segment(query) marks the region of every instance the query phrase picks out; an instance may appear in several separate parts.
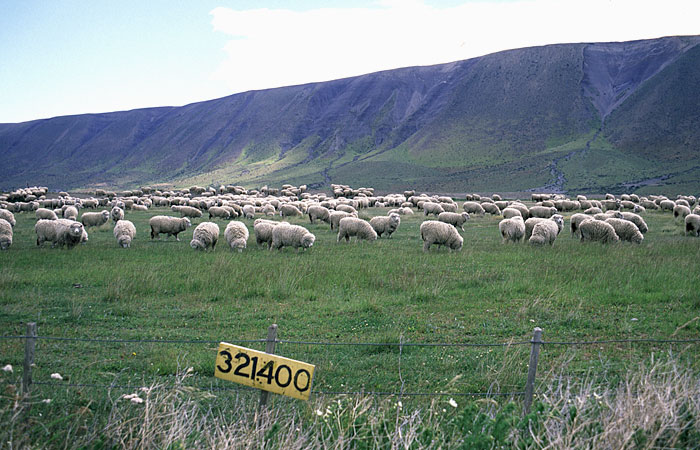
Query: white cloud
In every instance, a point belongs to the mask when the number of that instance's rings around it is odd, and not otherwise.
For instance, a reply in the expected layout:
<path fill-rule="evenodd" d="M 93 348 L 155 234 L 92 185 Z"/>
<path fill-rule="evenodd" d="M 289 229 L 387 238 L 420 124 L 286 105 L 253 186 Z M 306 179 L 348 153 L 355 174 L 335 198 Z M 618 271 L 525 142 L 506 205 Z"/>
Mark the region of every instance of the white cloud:
<path fill-rule="evenodd" d="M 478 1 L 447 8 L 436 8 L 417 1 L 394 0 L 379 3 L 377 8 L 323 8 L 306 11 L 273 9 L 237 10 L 221 7 L 211 10 L 213 29 L 233 37 L 225 46 L 226 57 L 211 78 L 226 82 L 234 92 L 329 80 L 400 67 L 436 64 L 465 59 L 507 49 L 557 43 L 635 40 L 682 34 L 699 34 L 700 30 L 697 20 L 700 4 L 695 0 L 671 0 L 664 2 L 641 0 L 524 0 L 509 2 Z"/>

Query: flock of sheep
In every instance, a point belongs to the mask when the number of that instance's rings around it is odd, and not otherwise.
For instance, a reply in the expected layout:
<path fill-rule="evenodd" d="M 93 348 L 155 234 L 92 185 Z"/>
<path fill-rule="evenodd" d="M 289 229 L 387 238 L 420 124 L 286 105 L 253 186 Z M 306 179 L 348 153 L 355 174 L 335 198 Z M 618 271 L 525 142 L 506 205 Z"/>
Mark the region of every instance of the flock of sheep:
<path fill-rule="evenodd" d="M 675 217 L 684 220 L 686 234 L 700 237 L 700 208 L 694 196 L 678 196 L 674 201 L 663 196 L 607 195 L 604 200 L 590 200 L 583 196 L 572 199 L 550 194 L 532 194 L 533 205 L 529 207 L 519 201 L 505 201 L 497 193 L 490 197 L 468 194 L 461 208 L 451 197 L 418 195 L 413 191 L 377 196 L 371 188 L 353 189 L 345 185 L 332 185 L 333 194 L 309 193 L 304 186 L 285 185 L 280 189 L 247 190 L 239 186 L 222 186 L 217 189 L 195 186 L 183 191 L 163 191 L 147 188 L 119 193 L 97 190 L 94 198 L 76 198 L 63 191 L 55 198 L 47 198 L 48 188 L 38 187 L 18 190 L 0 196 L 0 249 L 7 250 L 13 242 L 14 213 L 33 212 L 37 220 L 35 227 L 37 246 L 49 241 L 54 246 L 70 248 L 88 241 L 87 229 L 114 222 L 113 233 L 119 247 L 129 248 L 136 235 L 135 225 L 124 217 L 127 210 L 147 211 L 151 207 L 168 207 L 180 217 L 157 215 L 149 220 L 151 239 L 158 239 L 160 235 L 175 236 L 192 226 L 192 220 L 208 215 L 209 221 L 200 222 L 194 230 L 190 246 L 194 249 L 215 249 L 221 230 L 214 219 L 230 220 L 224 231 L 225 242 L 233 250 L 244 251 L 250 235 L 246 222 L 234 219 L 252 220 L 256 243 L 272 249 L 287 247 L 306 249 L 314 245 L 316 237 L 305 227 L 271 219 L 278 215 L 282 218 L 308 216 L 311 223 L 324 222 L 337 234 L 337 242 L 355 240 L 374 241 L 384 235 L 388 238 L 400 227 L 402 215 L 422 212 L 426 219 L 419 227 L 424 252 L 434 245 L 460 251 L 464 241 L 460 234 L 471 215 L 503 216 L 497 227 L 504 242 L 528 242 L 533 245 L 552 245 L 564 227 L 564 212 L 573 212 L 570 218 L 571 235 L 585 241 L 641 243 L 648 228 L 642 216 L 646 210 L 655 209 L 672 212 Z M 387 214 L 365 220 L 359 217 L 358 210 L 373 207 L 391 208 Z M 99 212 L 83 212 L 78 222 L 79 210 L 107 208 Z"/>

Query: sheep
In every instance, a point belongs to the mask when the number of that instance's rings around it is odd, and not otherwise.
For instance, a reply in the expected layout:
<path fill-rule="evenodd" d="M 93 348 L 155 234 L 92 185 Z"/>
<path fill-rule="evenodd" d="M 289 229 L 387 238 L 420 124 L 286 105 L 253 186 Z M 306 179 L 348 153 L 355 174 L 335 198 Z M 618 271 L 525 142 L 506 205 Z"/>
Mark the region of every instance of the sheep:
<path fill-rule="evenodd" d="M 104 209 L 101 213 L 93 212 L 84 212 L 81 218 L 81 222 L 85 228 L 101 226 L 109 221 L 110 216 L 110 212 Z"/>
<path fill-rule="evenodd" d="M 519 209 L 515 208 L 507 207 L 503 209 L 502 210 L 502 215 L 504 219 L 509 219 L 515 217 L 519 217 L 523 218 L 522 212 Z"/>
<path fill-rule="evenodd" d="M 35 231 L 37 235 L 37 246 L 42 245 L 46 241 L 52 242 L 52 247 L 59 246 L 65 246 L 71 248 L 78 244 L 87 240 L 87 236 L 82 224 L 78 222 L 66 219 L 49 220 L 41 219 L 35 224 Z"/>
<path fill-rule="evenodd" d="M 282 204 L 279 209 L 280 215 L 281 217 L 285 217 L 302 216 L 303 214 L 296 206 L 289 204 Z"/>
<path fill-rule="evenodd" d="M 537 222 L 533 228 L 528 242 L 533 245 L 541 245 L 548 244 L 551 246 L 555 241 L 559 231 L 556 223 L 552 221 L 545 221 Z"/>
<path fill-rule="evenodd" d="M 428 220 L 423 222 L 420 226 L 420 234 L 423 241 L 423 251 L 428 251 L 433 244 L 440 246 L 443 245 L 447 246 L 451 250 L 461 250 L 463 245 L 463 239 L 459 234 L 456 228 L 453 226 L 444 222 L 432 220 Z"/>
<path fill-rule="evenodd" d="M 38 208 L 35 213 L 36 219 L 39 220 L 43 219 L 48 220 L 56 220 L 59 218 L 58 217 L 55 212 L 49 209 L 45 208 Z"/>
<path fill-rule="evenodd" d="M 276 207 L 271 204 L 267 204 L 262 207 L 261 212 L 263 214 L 267 216 L 274 216 L 276 212 Z"/>
<path fill-rule="evenodd" d="M 497 205 L 493 203 L 486 202 L 481 204 L 481 205 L 485 212 L 486 212 L 492 215 L 496 215 L 500 216 L 501 212 Z"/>
<path fill-rule="evenodd" d="M 244 222 L 236 221 L 230 221 L 225 230 L 224 236 L 231 250 L 237 249 L 240 252 L 247 247 L 247 241 L 249 237 L 249 232 Z"/>
<path fill-rule="evenodd" d="M 534 206 L 529 209 L 529 218 L 542 218 L 547 219 L 558 213 L 555 207 L 538 206 Z"/>
<path fill-rule="evenodd" d="M 75 221 L 77 220 L 78 212 L 77 208 L 74 206 L 69 206 L 67 207 L 66 207 L 63 213 L 63 218 Z"/>
<path fill-rule="evenodd" d="M 194 218 L 198 218 L 202 217 L 202 211 L 195 207 L 184 205 L 175 205 L 170 208 L 175 212 L 179 212 L 182 217 Z"/>
<path fill-rule="evenodd" d="M 188 217 L 179 218 L 167 216 L 154 216 L 148 221 L 151 229 L 151 239 L 158 238 L 161 233 L 169 235 L 174 235 L 177 241 L 179 241 L 178 234 L 192 225 Z"/>
<path fill-rule="evenodd" d="M 391 238 L 392 233 L 399 227 L 400 223 L 400 216 L 394 213 L 387 216 L 381 216 L 373 217 L 369 222 L 372 227 L 378 236 L 380 238 L 385 232 L 388 238 Z"/>
<path fill-rule="evenodd" d="M 685 217 L 685 231 L 686 235 L 690 233 L 692 235 L 696 237 L 700 236 L 700 215 L 692 213 Z"/>
<path fill-rule="evenodd" d="M 370 223 L 362 219 L 354 217 L 345 217 L 340 220 L 338 229 L 337 242 L 339 242 L 344 238 L 348 243 L 351 236 L 356 236 L 357 240 L 361 240 L 374 241 L 379 237 Z"/>
<path fill-rule="evenodd" d="M 193 237 L 190 243 L 190 247 L 196 250 L 206 250 L 210 248 L 214 250 L 217 242 L 220 230 L 217 224 L 213 222 L 201 222 L 195 229 L 193 233 Z"/>
<path fill-rule="evenodd" d="M 124 213 L 123 209 L 118 206 L 114 206 L 111 210 L 110 215 L 112 219 L 115 223 L 124 218 Z"/>
<path fill-rule="evenodd" d="M 327 223 L 330 223 L 330 211 L 328 208 L 318 205 L 312 205 L 307 209 L 307 213 L 312 224 L 314 223 L 314 220 L 321 220 Z"/>
<path fill-rule="evenodd" d="M 455 212 L 443 212 L 438 215 L 438 220 L 442 222 L 448 223 L 458 228 L 462 231 L 464 231 L 463 224 L 470 219 L 470 215 L 466 212 L 459 214 Z"/>
<path fill-rule="evenodd" d="M 6 221 L 13 227 L 16 225 L 16 221 L 14 216 L 13 213 L 6 209 L 1 209 L 0 207 L 0 219 L 2 219 Z"/>
<path fill-rule="evenodd" d="M 339 223 L 342 218 L 349 217 L 355 217 L 357 216 L 350 213 L 342 211 L 331 211 L 330 214 L 329 218 L 331 226 L 331 230 L 337 229 L 339 225 Z"/>
<path fill-rule="evenodd" d="M 669 211 L 673 211 L 676 205 L 674 201 L 666 199 L 659 201 L 659 207 L 660 207 L 662 211 L 668 210 Z"/>
<path fill-rule="evenodd" d="M 518 215 L 511 218 L 506 218 L 499 222 L 499 231 L 502 237 L 502 242 L 505 243 L 508 241 L 515 242 L 520 242 L 524 238 L 525 232 L 525 223 L 522 216 Z"/>
<path fill-rule="evenodd" d="M 143 212 L 148 211 L 148 207 L 145 205 L 137 204 L 133 204 L 135 205 L 132 205 L 131 209 L 135 211 L 141 211 Z"/>
<path fill-rule="evenodd" d="M 122 219 L 117 222 L 113 230 L 113 234 L 116 239 L 119 246 L 123 248 L 129 248 L 133 239 L 135 238 L 136 233 L 136 229 L 134 225 L 131 221 Z"/>
<path fill-rule="evenodd" d="M 280 249 L 286 246 L 288 247 L 301 248 L 306 249 L 312 247 L 315 241 L 315 236 L 302 226 L 289 224 L 285 222 L 281 222 L 272 229 L 272 242 L 270 249 Z"/>
<path fill-rule="evenodd" d="M 353 206 L 346 204 L 341 204 L 336 206 L 336 211 L 340 211 L 345 212 L 352 214 L 357 215 L 357 211 Z"/>
<path fill-rule="evenodd" d="M 570 226 L 571 234 L 572 238 L 580 237 L 580 232 L 579 228 L 582 223 L 587 220 L 596 220 L 592 217 L 584 213 L 577 213 L 572 215 L 570 219 Z"/>
<path fill-rule="evenodd" d="M 608 211 L 604 213 L 596 214 L 593 217 L 594 219 L 604 221 L 609 218 L 623 218 L 623 216 L 621 212 L 614 210 L 612 211 Z"/>
<path fill-rule="evenodd" d="M 463 207 L 464 211 L 470 214 L 475 214 L 484 215 L 485 211 L 481 204 L 478 203 L 473 201 L 465 201 L 463 205 Z"/>
<path fill-rule="evenodd" d="M 535 218 L 531 217 L 525 221 L 525 240 L 529 242 L 534 226 L 538 223 L 547 220 L 554 221 L 557 225 L 559 232 L 563 229 L 564 221 L 563 216 L 556 214 L 551 217 L 547 219 L 541 218 Z"/>
<path fill-rule="evenodd" d="M 230 210 L 229 210 L 223 207 L 213 206 L 209 208 L 208 207 L 209 219 L 215 218 L 219 218 L 227 220 L 231 217 Z"/>
<path fill-rule="evenodd" d="M 254 225 L 254 233 L 256 237 L 256 243 L 259 245 L 263 243 L 267 243 L 268 249 L 272 246 L 272 229 L 281 222 L 273 221 L 260 218 L 255 220 Z"/>
<path fill-rule="evenodd" d="M 696 205 L 692 211 L 692 214 L 700 215 L 700 205 L 697 206 Z"/>
<path fill-rule="evenodd" d="M 648 227 L 646 223 L 642 217 L 637 214 L 629 212 L 622 212 L 622 218 L 629 221 L 633 222 L 637 227 L 642 234 L 644 234 L 648 231 Z"/>
<path fill-rule="evenodd" d="M 589 215 L 602 214 L 603 212 L 601 208 L 595 207 L 589 207 L 591 208 L 587 208 L 584 212 L 584 214 Z"/>
<path fill-rule="evenodd" d="M 521 215 L 525 221 L 526 220 L 530 217 L 529 214 L 529 208 L 523 204 L 519 202 L 513 202 L 508 205 L 508 208 L 517 209 L 521 214 Z"/>
<path fill-rule="evenodd" d="M 610 243 L 619 242 L 619 238 L 615 232 L 615 230 L 612 225 L 604 221 L 596 220 L 589 220 L 583 222 L 580 226 L 581 242 L 588 241 L 598 241 L 604 243 Z"/>
<path fill-rule="evenodd" d="M 605 219 L 605 222 L 611 225 L 614 229 L 616 234 L 621 240 L 640 244 L 644 238 L 637 226 L 633 222 L 623 219 L 613 218 Z"/>
<path fill-rule="evenodd" d="M 7 250 L 12 245 L 13 233 L 13 229 L 10 223 L 4 219 L 0 219 L 0 250 Z"/>
<path fill-rule="evenodd" d="M 687 215 L 691 214 L 691 212 L 690 208 L 684 205 L 678 204 L 673 208 L 673 214 L 675 219 L 679 219 L 684 220 L 684 219 Z"/>

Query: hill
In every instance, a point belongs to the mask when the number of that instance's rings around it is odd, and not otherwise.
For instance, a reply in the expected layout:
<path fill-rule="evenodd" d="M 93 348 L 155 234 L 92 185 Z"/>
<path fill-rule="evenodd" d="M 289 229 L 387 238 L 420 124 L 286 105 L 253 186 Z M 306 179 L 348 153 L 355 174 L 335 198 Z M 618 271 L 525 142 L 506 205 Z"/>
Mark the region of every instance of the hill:
<path fill-rule="evenodd" d="M 320 187 L 333 182 L 373 186 L 382 190 L 416 187 L 424 190 L 452 192 L 538 190 L 587 192 L 648 190 L 695 192 L 700 189 L 700 129 L 698 125 L 700 89 L 700 35 L 620 43 L 564 44 L 512 50 L 437 66 L 404 68 L 333 81 L 243 93 L 181 107 L 150 108 L 124 112 L 59 117 L 16 124 L 0 124 L 0 152 L 5 162 L 0 167 L 0 189 L 35 184 L 64 189 L 102 185 L 123 187 L 168 182 L 177 185 L 234 183 L 248 186 L 305 183 Z"/>

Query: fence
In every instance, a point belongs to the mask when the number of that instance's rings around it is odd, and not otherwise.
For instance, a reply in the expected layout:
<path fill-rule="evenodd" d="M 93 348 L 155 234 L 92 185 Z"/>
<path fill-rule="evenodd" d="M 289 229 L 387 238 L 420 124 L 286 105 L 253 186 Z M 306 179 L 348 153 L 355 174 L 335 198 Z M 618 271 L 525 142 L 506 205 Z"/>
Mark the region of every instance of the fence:
<path fill-rule="evenodd" d="M 700 339 L 655 339 L 651 338 L 629 339 L 614 339 L 583 341 L 542 341 L 542 330 L 538 327 L 534 329 L 532 339 L 528 341 L 515 341 L 503 343 L 427 343 L 397 342 L 329 342 L 286 340 L 277 339 L 277 324 L 269 327 L 267 339 L 235 340 L 242 344 L 266 344 L 266 352 L 274 353 L 276 344 L 290 344 L 329 347 L 347 346 L 352 347 L 398 347 L 399 354 L 398 375 L 401 385 L 399 391 L 383 391 L 313 390 L 312 395 L 360 395 L 410 397 L 439 397 L 443 396 L 460 397 L 499 396 L 522 397 L 525 414 L 529 412 L 533 399 L 541 346 L 584 346 L 610 344 L 637 344 L 641 343 L 662 344 L 687 344 L 694 345 L 700 343 Z M 491 392 L 405 392 L 400 359 L 405 348 L 449 348 L 480 348 L 511 347 L 514 346 L 530 346 L 527 379 L 523 391 Z M 12 336 L 0 336 L 0 340 L 25 340 L 22 387 L 23 393 L 27 394 L 32 385 L 116 389 L 137 389 L 142 386 L 133 385 L 86 383 L 69 383 L 38 381 L 32 380 L 32 370 L 35 359 L 37 341 L 41 340 L 63 342 L 85 342 L 99 344 L 186 344 L 219 344 L 219 340 L 175 339 L 112 339 L 46 336 L 38 336 L 36 323 L 28 323 L 26 335 Z M 210 386 L 209 390 L 214 391 L 248 389 L 234 386 L 226 387 L 217 387 Z M 260 404 L 264 405 L 267 400 L 267 392 L 262 391 Z"/>

